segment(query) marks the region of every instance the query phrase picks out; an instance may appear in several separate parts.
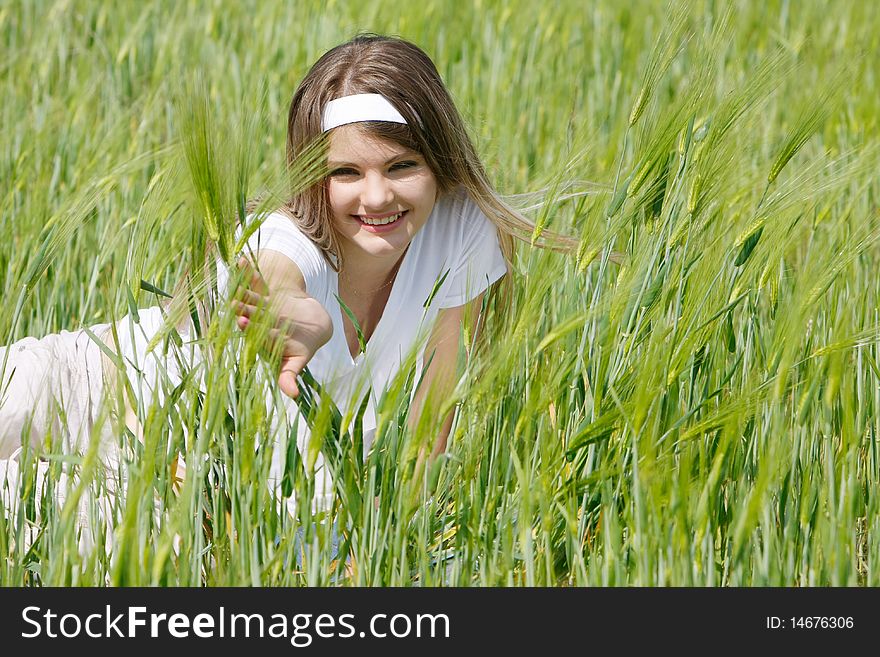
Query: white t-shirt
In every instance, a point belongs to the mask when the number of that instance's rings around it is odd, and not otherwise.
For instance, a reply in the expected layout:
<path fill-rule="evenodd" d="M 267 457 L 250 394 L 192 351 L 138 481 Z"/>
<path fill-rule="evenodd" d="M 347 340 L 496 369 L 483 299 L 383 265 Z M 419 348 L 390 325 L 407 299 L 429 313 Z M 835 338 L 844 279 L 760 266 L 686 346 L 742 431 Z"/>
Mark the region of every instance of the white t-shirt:
<path fill-rule="evenodd" d="M 506 264 L 499 245 L 497 229 L 463 191 L 439 198 L 423 228 L 415 235 L 404 256 L 382 315 L 363 353 L 352 359 L 344 332 L 342 312 L 338 299 L 338 276 L 317 247 L 286 214 L 269 214 L 248 242 L 248 249 L 276 251 L 290 258 L 303 273 L 307 294 L 321 303 L 331 316 L 333 333 L 329 342 L 319 349 L 308 365 L 309 370 L 331 395 L 343 414 L 361 399 L 369 387 L 371 395 L 363 420 L 365 449 L 369 447 L 375 434 L 377 405 L 382 394 L 409 357 L 415 355 L 420 366 L 426 340 L 440 310 L 467 304 L 506 273 Z M 161 316 L 157 308 L 140 312 L 143 341 L 161 326 Z M 331 484 L 319 455 L 315 468 L 317 490 L 330 496 Z M 228 274 L 224 266 L 218 266 L 218 288 L 222 299 L 226 292 Z M 294 400 L 285 398 L 287 418 L 291 425 L 299 410 Z M 300 421 L 298 443 L 304 453 L 309 436 L 305 422 Z M 277 453 L 272 475 L 281 478 L 283 455 Z"/>
<path fill-rule="evenodd" d="M 382 315 L 363 353 L 352 359 L 345 336 L 342 310 L 338 301 L 338 276 L 313 242 L 303 235 L 291 219 L 283 214 L 270 214 L 247 244 L 255 252 L 264 249 L 282 253 L 296 263 L 305 278 L 307 294 L 320 302 L 330 315 L 334 333 L 329 342 L 318 351 L 308 365 L 315 378 L 327 388 L 340 405 L 346 403 L 344 391 L 351 390 L 353 382 L 367 380 L 374 391 L 380 394 L 414 350 L 423 351 L 424 343 L 440 309 L 460 306 L 472 300 L 507 272 L 500 248 L 496 228 L 465 194 L 455 194 L 439 199 L 424 226 L 413 238 L 401 264 Z M 220 289 L 224 289 L 226 280 L 221 276 Z"/>

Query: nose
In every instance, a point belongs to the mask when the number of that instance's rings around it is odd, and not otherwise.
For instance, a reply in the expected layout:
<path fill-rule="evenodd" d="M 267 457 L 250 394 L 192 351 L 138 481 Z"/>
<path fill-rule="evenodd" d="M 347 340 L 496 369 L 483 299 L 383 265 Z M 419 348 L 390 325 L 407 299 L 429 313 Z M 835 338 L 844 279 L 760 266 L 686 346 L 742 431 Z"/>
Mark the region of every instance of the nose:
<path fill-rule="evenodd" d="M 394 197 L 390 182 L 387 177 L 378 172 L 370 172 L 363 178 L 363 186 L 361 192 L 361 201 L 363 208 L 366 212 L 381 212 L 387 209 L 393 201 Z"/>

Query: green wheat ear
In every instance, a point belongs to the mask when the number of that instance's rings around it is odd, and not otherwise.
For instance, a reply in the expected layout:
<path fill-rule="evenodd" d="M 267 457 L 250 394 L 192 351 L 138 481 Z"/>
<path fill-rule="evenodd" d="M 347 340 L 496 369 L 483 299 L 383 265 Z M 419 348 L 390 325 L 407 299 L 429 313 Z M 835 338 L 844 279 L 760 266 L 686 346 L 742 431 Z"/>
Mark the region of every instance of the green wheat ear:
<path fill-rule="evenodd" d="M 852 78 L 848 72 L 843 71 L 836 74 L 824 85 L 819 94 L 804 105 L 794 123 L 794 127 L 790 130 L 771 167 L 767 177 L 768 185 L 772 184 L 794 156 L 816 132 L 828 117 L 841 103 L 846 85 Z"/>

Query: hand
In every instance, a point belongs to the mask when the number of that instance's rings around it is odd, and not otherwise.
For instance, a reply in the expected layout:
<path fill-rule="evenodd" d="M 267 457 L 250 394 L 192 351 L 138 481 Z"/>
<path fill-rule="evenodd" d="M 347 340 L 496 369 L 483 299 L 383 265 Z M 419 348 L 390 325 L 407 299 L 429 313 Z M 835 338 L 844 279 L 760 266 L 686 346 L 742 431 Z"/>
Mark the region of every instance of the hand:
<path fill-rule="evenodd" d="M 278 384 L 284 394 L 296 399 L 299 393 L 296 379 L 319 348 L 332 337 L 332 323 L 329 315 L 320 303 L 307 295 L 299 286 L 284 285 L 282 280 L 272 286 L 274 293 L 263 276 L 246 258 L 241 258 L 237 264 L 242 275 L 243 285 L 237 288 L 232 304 L 237 317 L 238 327 L 242 330 L 263 322 L 269 327 L 263 347 L 268 351 L 281 351 L 281 361 L 279 367 Z M 284 279 L 284 268 L 291 267 L 296 268 L 291 261 L 270 269 L 269 280 Z M 289 276 L 288 280 L 302 279 L 297 269 L 298 276 Z"/>

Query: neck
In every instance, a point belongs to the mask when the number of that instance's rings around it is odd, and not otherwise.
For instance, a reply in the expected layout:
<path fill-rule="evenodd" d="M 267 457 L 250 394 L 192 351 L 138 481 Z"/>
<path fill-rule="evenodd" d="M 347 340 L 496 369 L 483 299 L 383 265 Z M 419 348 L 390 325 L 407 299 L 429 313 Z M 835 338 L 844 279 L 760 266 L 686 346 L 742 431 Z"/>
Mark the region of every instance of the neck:
<path fill-rule="evenodd" d="M 345 281 L 346 287 L 353 289 L 358 293 L 365 294 L 373 292 L 389 286 L 396 275 L 405 253 L 392 259 L 385 259 L 370 257 L 356 259 L 345 256 L 343 268 L 340 272 L 340 279 Z"/>

